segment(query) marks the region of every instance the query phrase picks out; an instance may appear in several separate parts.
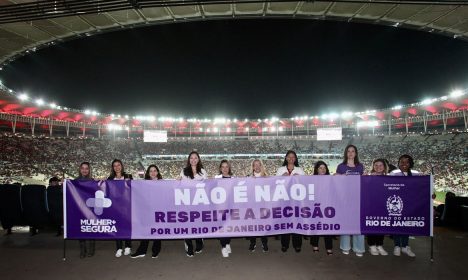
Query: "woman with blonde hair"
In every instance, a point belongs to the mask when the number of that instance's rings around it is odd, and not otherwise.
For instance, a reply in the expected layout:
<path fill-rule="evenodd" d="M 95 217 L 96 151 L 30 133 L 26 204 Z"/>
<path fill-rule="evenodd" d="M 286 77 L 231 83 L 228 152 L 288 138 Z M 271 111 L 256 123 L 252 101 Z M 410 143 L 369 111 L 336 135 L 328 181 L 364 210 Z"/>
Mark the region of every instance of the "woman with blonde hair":
<path fill-rule="evenodd" d="M 266 171 L 265 167 L 263 163 L 260 159 L 256 159 L 252 162 L 251 167 L 250 176 L 255 177 L 267 177 L 268 175 Z M 263 252 L 265 252 L 265 253 L 269 251 L 268 244 L 268 240 L 266 236 L 262 236 L 261 239 Z M 249 250 L 254 253 L 256 246 L 256 237 L 252 237 L 248 239 L 250 240 Z"/>

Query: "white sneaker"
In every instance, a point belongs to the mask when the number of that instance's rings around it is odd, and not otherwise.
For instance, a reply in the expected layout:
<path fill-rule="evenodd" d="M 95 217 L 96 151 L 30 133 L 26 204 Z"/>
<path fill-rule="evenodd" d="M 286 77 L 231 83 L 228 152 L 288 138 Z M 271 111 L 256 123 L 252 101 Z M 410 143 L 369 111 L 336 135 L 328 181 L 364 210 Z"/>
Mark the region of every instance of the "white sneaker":
<path fill-rule="evenodd" d="M 401 248 L 399 246 L 395 246 L 394 249 L 393 254 L 396 256 L 400 256 L 401 254 Z"/>
<path fill-rule="evenodd" d="M 342 250 L 342 253 L 346 255 L 349 255 L 349 250 Z"/>
<path fill-rule="evenodd" d="M 231 247 L 230 244 L 227 244 L 225 248 L 226 248 L 229 254 L 232 253 Z"/>
<path fill-rule="evenodd" d="M 409 246 L 403 248 L 402 247 L 401 252 L 409 256 L 410 257 L 415 257 L 415 254 L 414 254 Z"/>
<path fill-rule="evenodd" d="M 375 256 L 380 254 L 379 253 L 376 246 L 369 246 L 370 251 L 371 255 Z"/>
<path fill-rule="evenodd" d="M 221 250 L 222 256 L 226 258 L 229 257 L 229 253 L 227 248 L 222 248 Z"/>
<path fill-rule="evenodd" d="M 377 246 L 377 250 L 379 254 L 383 256 L 387 256 L 388 254 L 384 249 L 382 246 Z"/>
<path fill-rule="evenodd" d="M 126 256 L 131 254 L 131 248 L 127 247 L 126 247 L 124 251 L 124 255 Z"/>
<path fill-rule="evenodd" d="M 115 256 L 118 258 L 122 256 L 122 249 L 118 249 L 116 252 Z"/>
<path fill-rule="evenodd" d="M 356 252 L 356 256 L 359 257 L 363 257 L 363 253 L 360 253 Z"/>

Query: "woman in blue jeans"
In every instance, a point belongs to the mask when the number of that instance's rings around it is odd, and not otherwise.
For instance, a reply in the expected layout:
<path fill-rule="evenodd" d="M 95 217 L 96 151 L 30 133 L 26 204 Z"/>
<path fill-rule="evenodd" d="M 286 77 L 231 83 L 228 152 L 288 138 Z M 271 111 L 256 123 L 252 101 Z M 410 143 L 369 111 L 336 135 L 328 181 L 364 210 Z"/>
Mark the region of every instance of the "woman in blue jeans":
<path fill-rule="evenodd" d="M 341 175 L 362 175 L 364 171 L 364 166 L 359 160 L 357 147 L 353 145 L 348 145 L 344 151 L 343 162 L 337 166 L 336 174 Z M 343 254 L 348 255 L 351 249 L 351 238 L 352 236 L 353 245 L 352 249 L 358 257 L 362 257 L 365 251 L 364 235 L 341 235 L 340 238 L 340 248 Z"/>
<path fill-rule="evenodd" d="M 417 171 L 412 169 L 414 166 L 414 162 L 413 158 L 409 155 L 403 154 L 405 155 L 401 155 L 398 161 L 398 169 L 393 170 L 389 175 L 392 176 L 418 176 L 422 174 Z M 415 257 L 414 253 L 409 246 L 409 235 L 393 235 L 394 243 L 394 256 L 400 256 L 402 252 L 410 257 Z"/>

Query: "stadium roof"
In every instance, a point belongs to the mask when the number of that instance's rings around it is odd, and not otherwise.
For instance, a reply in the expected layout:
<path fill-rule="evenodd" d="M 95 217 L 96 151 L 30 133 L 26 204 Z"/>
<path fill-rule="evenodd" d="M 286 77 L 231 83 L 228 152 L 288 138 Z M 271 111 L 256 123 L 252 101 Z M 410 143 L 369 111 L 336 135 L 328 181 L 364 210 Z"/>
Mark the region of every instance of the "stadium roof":
<path fill-rule="evenodd" d="M 445 35 L 468 41 L 468 1 L 427 1 L 423 0 L 401 1 L 381 0 L 367 1 L 351 0 L 329 1 L 307 1 L 273 0 L 269 1 L 247 0 L 234 1 L 228 0 L 183 1 L 179 0 L 159 1 L 142 0 L 120 1 L 93 1 L 83 0 L 53 1 L 9 0 L 0 0 L 0 64 L 9 63 L 18 57 L 48 46 L 54 45 L 69 39 L 82 38 L 104 32 L 157 24 L 218 19 L 259 18 L 293 18 L 323 20 L 339 20 L 351 22 L 361 22 L 412 29 Z"/>

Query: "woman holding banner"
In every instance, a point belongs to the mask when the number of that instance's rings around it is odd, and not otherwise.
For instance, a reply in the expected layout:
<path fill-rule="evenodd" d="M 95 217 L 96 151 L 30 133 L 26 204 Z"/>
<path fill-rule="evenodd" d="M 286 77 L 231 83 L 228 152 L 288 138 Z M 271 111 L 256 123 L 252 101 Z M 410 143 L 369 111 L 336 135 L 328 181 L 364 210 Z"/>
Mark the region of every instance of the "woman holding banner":
<path fill-rule="evenodd" d="M 367 238 L 367 243 L 368 243 L 371 255 L 379 255 L 385 256 L 389 254 L 383 248 L 384 235 L 368 235 Z M 372 166 L 371 175 L 383 176 L 388 174 L 388 168 L 387 161 L 384 159 L 377 159 L 373 161 Z"/>
<path fill-rule="evenodd" d="M 221 161 L 219 168 L 219 174 L 214 177 L 216 178 L 233 178 L 233 175 L 229 161 L 225 159 Z M 220 238 L 221 250 L 222 256 L 225 257 L 229 257 L 229 255 L 232 251 L 230 246 L 231 238 Z"/>
<path fill-rule="evenodd" d="M 301 175 L 305 175 L 303 170 L 299 165 L 297 155 L 294 151 L 290 150 L 286 152 L 286 155 L 282 165 L 277 171 L 276 176 L 288 176 Z M 282 234 L 281 237 L 281 246 L 282 244 L 281 251 L 286 252 L 289 247 L 291 237 L 292 235 L 292 241 L 294 249 L 297 253 L 301 251 L 302 241 L 302 236 L 298 234 Z"/>
<path fill-rule="evenodd" d="M 152 164 L 150 165 L 149 165 L 145 173 L 145 180 L 158 180 L 162 179 L 162 175 L 160 173 L 159 169 L 156 165 Z M 149 244 L 149 240 L 141 240 L 140 244 L 135 253 L 131 255 L 131 258 L 140 258 L 145 257 Z M 152 258 L 158 258 L 158 256 L 161 250 L 161 240 L 159 239 L 155 239 L 154 241 L 153 239 L 152 254 Z"/>
<path fill-rule="evenodd" d="M 79 240 L 80 248 L 80 258 L 90 257 L 94 256 L 95 250 L 95 240 Z M 93 180 L 91 173 L 91 167 L 89 162 L 82 162 L 79 167 L 78 176 L 75 180 Z"/>
<path fill-rule="evenodd" d="M 414 160 L 410 155 L 404 154 L 399 157 L 398 164 L 398 169 L 393 170 L 389 175 L 392 176 L 417 176 L 422 175 L 417 171 L 412 169 L 414 166 Z M 409 243 L 409 235 L 394 235 L 393 237 L 395 246 L 394 249 L 394 256 L 400 256 L 402 252 L 410 257 L 415 257 L 414 253 L 408 245 Z"/>
<path fill-rule="evenodd" d="M 121 160 L 117 159 L 114 159 L 111 164 L 111 171 L 110 176 L 106 179 L 109 180 L 124 180 L 128 179 L 131 180 L 133 179 L 131 174 L 127 174 L 124 170 L 124 166 Z M 122 249 L 125 242 L 124 256 L 125 255 L 130 255 L 131 253 L 131 240 L 116 240 L 116 252 L 115 256 L 118 258 L 122 256 Z"/>
<path fill-rule="evenodd" d="M 360 163 L 356 146 L 350 144 L 346 147 L 344 151 L 343 162 L 338 165 L 336 170 L 336 174 L 343 175 L 362 175 L 364 172 L 364 167 L 362 163 Z M 365 251 L 364 235 L 352 235 L 353 245 L 352 249 L 358 257 L 362 257 Z M 351 235 L 341 235 L 340 238 L 340 247 L 343 254 L 348 255 L 351 248 Z"/>
<path fill-rule="evenodd" d="M 208 178 L 207 173 L 203 167 L 200 157 L 197 151 L 192 151 L 189 155 L 187 161 L 186 166 L 181 172 L 179 178 L 187 180 L 203 180 Z M 194 257 L 193 243 L 193 239 L 185 239 L 185 247 L 186 253 L 188 257 Z M 204 246 L 203 239 L 199 238 L 200 239 L 195 239 L 196 244 L 195 253 L 199 254 L 203 252 L 202 251 Z"/>
<path fill-rule="evenodd" d="M 314 171 L 313 175 L 330 175 L 330 173 L 328 167 L 326 163 L 322 161 L 319 161 L 315 163 L 314 167 Z M 327 255 L 332 255 L 333 253 L 332 248 L 333 250 L 333 237 L 329 235 L 323 235 L 325 236 L 321 236 L 324 238 Z M 310 238 L 310 243 L 313 247 L 313 252 L 318 254 L 319 250 L 319 239 L 320 235 L 315 235 Z"/>
<path fill-rule="evenodd" d="M 251 174 L 248 176 L 257 177 L 267 177 L 268 175 L 266 171 L 266 169 L 263 163 L 260 159 L 256 159 L 252 162 L 251 169 Z M 262 236 L 261 239 L 263 252 L 265 253 L 269 251 L 268 244 L 268 239 L 266 236 Z M 249 238 L 250 242 L 249 249 L 252 252 L 254 252 L 256 248 L 256 237 L 251 237 Z"/>

